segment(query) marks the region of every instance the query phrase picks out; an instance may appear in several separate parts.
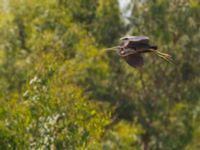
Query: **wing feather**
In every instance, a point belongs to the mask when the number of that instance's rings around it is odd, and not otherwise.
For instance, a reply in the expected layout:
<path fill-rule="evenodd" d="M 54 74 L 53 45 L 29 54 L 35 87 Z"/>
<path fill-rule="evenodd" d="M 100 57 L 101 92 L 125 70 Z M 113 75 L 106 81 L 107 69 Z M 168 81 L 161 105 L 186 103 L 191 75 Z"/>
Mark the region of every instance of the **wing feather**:
<path fill-rule="evenodd" d="M 139 43 L 137 42 L 142 43 L 147 43 L 145 44 L 149 43 L 149 37 L 145 36 L 127 36 L 123 37 L 119 40 L 126 41 L 130 41 L 135 43 Z"/>
<path fill-rule="evenodd" d="M 135 68 L 138 68 L 143 66 L 144 65 L 144 61 L 142 56 L 139 54 L 132 54 L 130 55 L 129 55 L 124 58 L 129 65 Z"/>

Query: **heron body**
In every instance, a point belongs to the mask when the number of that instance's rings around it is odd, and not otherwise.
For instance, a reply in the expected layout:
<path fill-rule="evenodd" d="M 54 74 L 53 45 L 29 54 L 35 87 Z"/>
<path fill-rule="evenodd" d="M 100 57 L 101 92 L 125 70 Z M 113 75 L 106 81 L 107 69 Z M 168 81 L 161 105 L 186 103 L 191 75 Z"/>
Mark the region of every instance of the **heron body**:
<path fill-rule="evenodd" d="M 153 52 L 164 59 L 168 61 L 170 57 L 170 55 L 163 53 L 162 53 L 157 50 L 157 46 L 149 44 L 149 38 L 146 36 L 126 36 L 122 38 L 121 39 L 122 42 L 120 46 L 114 47 L 114 48 L 117 52 L 119 56 L 120 56 L 131 66 L 135 68 L 141 67 L 144 65 L 144 61 L 143 56 L 144 53 Z M 112 48 L 109 49 L 112 50 Z"/>

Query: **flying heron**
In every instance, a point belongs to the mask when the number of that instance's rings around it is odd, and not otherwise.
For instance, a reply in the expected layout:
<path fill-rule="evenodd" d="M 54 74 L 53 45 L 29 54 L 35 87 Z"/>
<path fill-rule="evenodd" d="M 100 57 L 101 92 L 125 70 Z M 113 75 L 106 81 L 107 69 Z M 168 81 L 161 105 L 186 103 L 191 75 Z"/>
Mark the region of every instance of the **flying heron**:
<path fill-rule="evenodd" d="M 161 52 L 157 50 L 157 46 L 149 44 L 149 37 L 145 36 L 125 36 L 120 39 L 122 42 L 122 44 L 118 46 L 106 49 L 108 50 L 112 50 L 116 51 L 118 55 L 122 57 L 129 65 L 135 68 L 138 68 L 143 66 L 144 64 L 144 62 L 142 54 L 150 52 L 152 52 L 165 60 L 169 62 L 170 62 L 171 58 L 171 56 L 165 53 Z"/>

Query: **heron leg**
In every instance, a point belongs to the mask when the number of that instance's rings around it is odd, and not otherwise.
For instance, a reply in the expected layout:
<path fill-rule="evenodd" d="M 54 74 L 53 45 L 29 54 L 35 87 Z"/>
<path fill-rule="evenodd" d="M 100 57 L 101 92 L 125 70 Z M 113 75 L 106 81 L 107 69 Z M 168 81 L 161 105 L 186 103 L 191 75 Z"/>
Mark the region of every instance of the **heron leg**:
<path fill-rule="evenodd" d="M 154 51 L 150 50 L 153 52 L 155 52 L 153 53 L 157 55 L 166 61 L 172 63 L 173 61 L 171 57 L 171 55 L 158 51 L 159 50 Z"/>

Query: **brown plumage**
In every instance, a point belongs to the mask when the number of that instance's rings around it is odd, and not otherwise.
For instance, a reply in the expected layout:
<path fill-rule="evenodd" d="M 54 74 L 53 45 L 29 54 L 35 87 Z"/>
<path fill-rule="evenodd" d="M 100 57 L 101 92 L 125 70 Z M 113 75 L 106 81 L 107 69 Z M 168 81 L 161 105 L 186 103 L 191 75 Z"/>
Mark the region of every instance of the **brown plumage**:
<path fill-rule="evenodd" d="M 122 38 L 121 37 L 122 42 L 123 43 L 119 46 L 107 49 L 108 50 L 113 50 L 117 51 L 118 55 L 122 57 L 128 64 L 135 68 L 138 68 L 143 66 L 144 64 L 144 62 L 142 54 L 150 52 L 154 52 L 156 54 L 160 57 L 166 60 L 166 61 L 170 61 L 171 58 L 170 55 L 160 52 L 157 50 L 157 46 L 149 44 L 149 38 L 145 36 L 127 36 Z"/>

